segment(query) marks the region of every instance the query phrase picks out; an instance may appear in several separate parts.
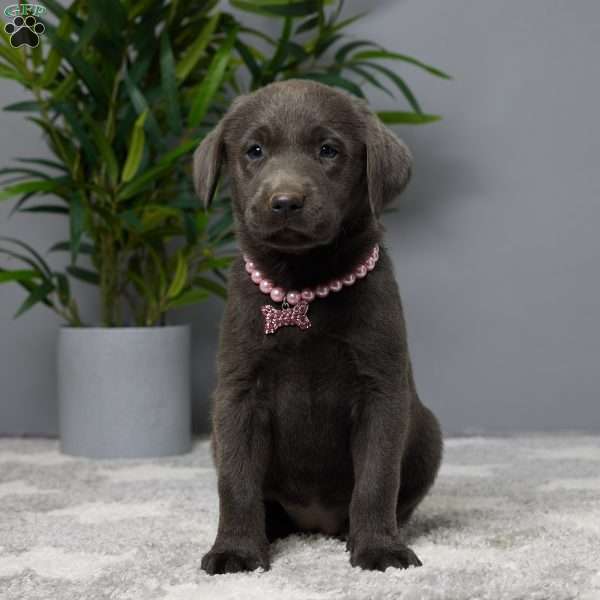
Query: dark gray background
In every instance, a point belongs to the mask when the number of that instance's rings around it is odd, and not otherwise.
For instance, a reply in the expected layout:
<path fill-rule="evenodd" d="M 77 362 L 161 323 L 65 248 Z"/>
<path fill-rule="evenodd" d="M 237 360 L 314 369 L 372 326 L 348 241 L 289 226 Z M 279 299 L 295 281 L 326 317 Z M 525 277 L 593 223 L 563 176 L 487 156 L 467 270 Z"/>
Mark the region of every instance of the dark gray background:
<path fill-rule="evenodd" d="M 600 4 L 595 0 L 568 3 L 551 0 L 480 2 L 460 0 L 414 0 L 391 2 L 348 2 L 347 14 L 371 6 L 371 14 L 353 27 L 354 37 L 375 39 L 394 50 L 412 54 L 453 74 L 453 82 L 440 81 L 406 65 L 394 67 L 407 78 L 428 111 L 444 114 L 442 123 L 398 130 L 414 152 L 416 164 L 413 181 L 399 203 L 399 211 L 386 216 L 387 246 L 393 255 L 406 311 L 417 382 L 422 398 L 440 416 L 446 433 L 573 429 L 600 431 L 600 281 L 599 270 L 600 248 L 600 149 L 598 59 L 600 55 Z M 12 315 L 24 296 L 15 286 L 0 287 L 0 433 L 56 433 L 54 347 L 58 321 L 42 307 L 13 322 Z M 217 329 L 222 305 L 216 299 L 178 316 L 177 321 L 193 321 L 195 424 L 206 430 Z M 43 251 L 66 232 L 61 218 L 8 217 L 8 204 L 0 205 L 0 233 L 22 237 Z M 0 165 L 6 165 L 12 157 L 45 153 L 36 129 L 14 114 L 0 114 Z M 17 86 L 1 81 L 0 105 L 23 98 Z M 394 108 L 393 100 L 376 93 L 370 95 L 376 108 Z M 86 315 L 93 315 L 97 306 L 87 289 Z"/>

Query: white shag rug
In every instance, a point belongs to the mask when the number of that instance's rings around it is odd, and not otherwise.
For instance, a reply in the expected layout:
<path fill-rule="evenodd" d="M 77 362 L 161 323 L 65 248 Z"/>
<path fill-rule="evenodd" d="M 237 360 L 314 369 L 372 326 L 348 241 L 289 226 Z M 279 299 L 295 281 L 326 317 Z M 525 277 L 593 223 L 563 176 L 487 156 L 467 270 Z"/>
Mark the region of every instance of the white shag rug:
<path fill-rule="evenodd" d="M 215 474 L 210 460 L 208 439 L 198 440 L 191 455 L 151 461 L 81 461 L 61 455 L 54 440 L 0 439 L 0 599 L 5 600 L 336 600 L 344 599 L 545 600 L 600 600 L 600 437 L 563 434 L 508 437 L 447 438 L 444 462 L 438 481 L 406 530 L 407 540 L 424 563 L 424 567 L 373 573 L 351 568 L 343 541 L 316 535 L 295 535 L 272 545 L 272 569 L 266 572 L 209 576 L 199 569 L 201 556 L 210 548 L 216 532 L 218 509 Z"/>

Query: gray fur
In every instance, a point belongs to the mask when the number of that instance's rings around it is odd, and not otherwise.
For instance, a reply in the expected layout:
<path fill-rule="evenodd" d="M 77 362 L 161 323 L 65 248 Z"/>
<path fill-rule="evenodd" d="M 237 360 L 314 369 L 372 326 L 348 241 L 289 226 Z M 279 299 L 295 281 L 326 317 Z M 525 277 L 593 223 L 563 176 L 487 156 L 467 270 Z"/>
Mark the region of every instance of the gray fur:
<path fill-rule="evenodd" d="M 240 254 L 230 272 L 228 299 L 221 328 L 213 419 L 213 455 L 218 474 L 220 516 L 216 542 L 202 560 L 202 568 L 211 574 L 269 567 L 269 541 L 322 521 L 321 531 L 346 537 L 351 564 L 371 570 L 422 564 L 403 542 L 400 530 L 434 482 L 442 456 L 442 437 L 437 419 L 419 400 L 413 379 L 400 296 L 389 257 L 382 245 L 378 265 L 362 281 L 310 304 L 311 329 L 303 331 L 291 326 L 265 336 L 260 306 L 270 301 L 249 278 Z M 382 208 L 404 189 L 411 173 L 411 155 L 405 145 L 377 119 L 364 101 L 314 81 L 293 80 L 275 83 L 236 99 L 218 125 L 204 140 L 194 155 L 195 189 L 207 205 L 211 201 L 222 166 L 230 177 L 234 216 L 239 245 L 273 281 L 287 290 L 311 287 L 349 272 L 383 236 L 378 217 Z M 294 214 L 283 215 L 271 209 L 270 199 L 277 194 L 300 194 L 305 205 Z M 318 151 L 326 141 L 340 150 L 335 158 L 323 158 Z M 253 143 L 263 146 L 264 156 L 252 161 L 245 153 Z"/>

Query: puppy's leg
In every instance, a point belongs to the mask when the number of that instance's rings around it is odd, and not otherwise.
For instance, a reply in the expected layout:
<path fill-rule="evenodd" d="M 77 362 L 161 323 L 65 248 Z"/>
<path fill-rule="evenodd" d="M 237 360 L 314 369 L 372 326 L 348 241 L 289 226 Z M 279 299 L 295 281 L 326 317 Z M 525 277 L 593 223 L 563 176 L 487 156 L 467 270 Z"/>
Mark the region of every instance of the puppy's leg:
<path fill-rule="evenodd" d="M 399 536 L 396 511 L 400 486 L 402 457 L 408 437 L 410 406 L 410 391 L 390 393 L 376 392 L 365 399 L 356 417 L 353 433 L 352 448 L 355 482 L 349 511 L 350 527 L 347 547 L 351 553 L 350 564 L 367 569 L 384 571 L 389 566 L 403 568 L 422 564 L 414 552 L 403 543 Z"/>
<path fill-rule="evenodd" d="M 258 566 L 269 570 L 268 542 L 265 530 L 265 516 L 262 487 L 269 454 L 269 425 L 267 415 L 260 410 L 250 393 L 234 393 L 230 390 L 218 389 L 215 402 L 214 429 L 218 476 L 219 505 L 220 509 L 218 531 L 213 547 L 202 559 L 201 567 L 210 574 L 255 570 Z"/>
<path fill-rule="evenodd" d="M 432 486 L 438 473 L 442 458 L 443 450 L 443 439 L 441 429 L 438 421 L 434 414 L 415 397 L 414 411 L 411 421 L 411 433 L 408 444 L 403 457 L 401 484 L 397 507 L 398 527 L 404 526 Z"/>

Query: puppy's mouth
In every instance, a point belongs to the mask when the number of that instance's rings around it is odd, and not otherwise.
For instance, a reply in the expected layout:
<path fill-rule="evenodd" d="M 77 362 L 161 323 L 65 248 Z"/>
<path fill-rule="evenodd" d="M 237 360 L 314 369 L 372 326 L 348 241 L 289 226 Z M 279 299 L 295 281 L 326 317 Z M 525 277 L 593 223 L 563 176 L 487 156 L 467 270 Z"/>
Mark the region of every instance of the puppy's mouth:
<path fill-rule="evenodd" d="M 263 238 L 265 243 L 277 249 L 286 250 L 300 250 L 310 248 L 323 242 L 301 230 L 286 226 L 268 234 Z"/>
<path fill-rule="evenodd" d="M 292 216 L 275 214 L 250 208 L 243 216 L 241 225 L 254 240 L 276 251 L 294 253 L 299 253 L 329 243 L 337 231 L 337 220 L 334 214 L 329 215 L 322 214 L 321 209 L 316 209 Z"/>

